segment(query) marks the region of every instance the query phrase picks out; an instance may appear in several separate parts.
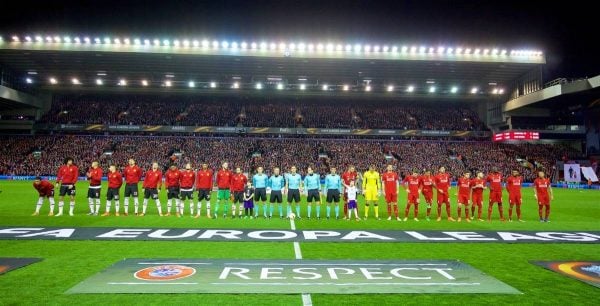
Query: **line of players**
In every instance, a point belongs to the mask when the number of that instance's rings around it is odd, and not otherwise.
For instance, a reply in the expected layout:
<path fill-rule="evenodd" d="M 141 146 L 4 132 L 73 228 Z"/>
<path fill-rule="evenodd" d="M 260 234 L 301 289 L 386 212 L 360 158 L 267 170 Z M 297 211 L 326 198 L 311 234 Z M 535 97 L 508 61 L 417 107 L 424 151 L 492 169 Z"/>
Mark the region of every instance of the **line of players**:
<path fill-rule="evenodd" d="M 154 199 L 159 216 L 170 216 L 174 205 L 177 217 L 184 215 L 185 202 L 189 200 L 190 215 L 196 218 L 201 217 L 202 201 L 206 203 L 206 217 L 217 218 L 221 204 L 223 205 L 223 217 L 227 217 L 231 200 L 231 216 L 259 218 L 261 206 L 264 218 L 272 218 L 276 203 L 280 219 L 289 216 L 295 210 L 295 217 L 301 218 L 300 196 L 306 189 L 307 209 L 306 218 L 312 218 L 312 202 L 316 203 L 316 218 L 320 220 L 323 195 L 326 199 L 326 219 L 330 218 L 332 205 L 336 220 L 340 218 L 339 204 L 343 194 L 344 206 L 343 219 L 349 219 L 353 216 L 358 220 L 357 196 L 359 192 L 357 182 L 362 179 L 362 192 L 365 197 L 364 219 L 368 218 L 371 205 L 376 219 L 380 219 L 378 205 L 380 195 L 384 193 L 389 221 L 393 216 L 399 221 L 407 221 L 412 206 L 414 214 L 414 221 L 418 221 L 419 198 L 422 193 L 427 205 L 426 220 L 430 220 L 433 198 L 433 189 L 437 190 L 437 222 L 442 220 L 442 207 L 445 206 L 447 221 L 461 221 L 463 207 L 465 212 L 465 220 L 469 222 L 474 219 L 476 210 L 478 220 L 482 221 L 483 189 L 490 189 L 487 219 L 491 222 L 493 205 L 497 204 L 501 222 L 505 220 L 502 203 L 502 183 L 505 182 L 509 197 L 509 221 L 512 221 L 513 210 L 515 206 L 517 218 L 521 222 L 521 192 L 522 178 L 516 169 L 505 181 L 495 167 L 486 178 L 480 171 L 474 179 L 470 178 L 471 172 L 466 172 L 457 181 L 457 220 L 452 217 L 450 202 L 451 175 L 441 166 L 436 176 L 426 169 L 422 176 L 416 169 L 402 180 L 390 164 L 381 176 L 372 165 L 361 177 L 352 165 L 340 177 L 333 166 L 325 177 L 325 184 L 321 186 L 321 177 L 309 167 L 304 178 L 297 172 L 296 166 L 292 166 L 289 173 L 282 175 L 279 168 L 274 168 L 271 176 L 266 175 L 261 166 L 249 181 L 238 166 L 233 173 L 226 161 L 215 174 L 205 162 L 198 171 L 194 171 L 189 163 L 181 171 L 173 163 L 164 174 L 164 185 L 167 191 L 167 209 L 164 215 L 158 194 L 163 184 L 163 174 L 156 161 L 145 174 L 130 158 L 122 174 L 117 170 L 115 165 L 111 165 L 107 174 L 108 186 L 104 216 L 109 216 L 114 200 L 116 217 L 120 214 L 120 188 L 125 180 L 124 216 L 129 214 L 129 199 L 133 198 L 135 215 L 144 216 L 147 212 L 148 201 Z M 59 190 L 58 216 L 63 215 L 64 197 L 69 195 L 70 201 L 69 215 L 73 215 L 75 204 L 75 188 L 79 171 L 72 158 L 66 158 L 57 175 Z M 537 201 L 540 221 L 548 222 L 551 201 L 553 196 L 549 180 L 541 170 L 534 182 L 534 195 Z M 93 162 L 86 175 L 90 183 L 88 193 L 89 215 L 98 215 L 100 211 L 101 183 L 104 174 L 97 162 Z M 37 177 L 33 184 L 40 195 L 33 215 L 38 215 L 44 198 L 49 198 L 51 217 L 54 210 L 54 184 Z M 407 193 L 407 201 L 403 219 L 398 211 L 398 189 L 402 185 Z M 212 214 L 210 196 L 215 184 L 218 190 L 216 203 Z M 143 203 L 140 211 L 138 196 L 138 186 L 143 176 Z M 286 194 L 286 214 L 283 213 L 283 198 Z M 197 202 L 194 208 L 193 192 L 197 190 Z"/>

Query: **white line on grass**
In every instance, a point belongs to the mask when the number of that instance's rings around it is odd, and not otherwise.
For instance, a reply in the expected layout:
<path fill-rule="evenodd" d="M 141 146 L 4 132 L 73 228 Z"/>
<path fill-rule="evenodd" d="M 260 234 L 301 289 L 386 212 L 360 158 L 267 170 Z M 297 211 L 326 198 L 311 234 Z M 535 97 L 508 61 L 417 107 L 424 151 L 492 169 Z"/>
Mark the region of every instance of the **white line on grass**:
<path fill-rule="evenodd" d="M 303 306 L 311 306 L 313 305 L 312 301 L 311 296 L 310 294 L 301 294 Z M 293 242 L 294 250 L 296 259 L 302 259 L 302 255 L 300 247 L 299 242 Z M 296 228 L 295 223 L 293 219 L 290 219 L 291 230 L 296 230 Z"/>
<path fill-rule="evenodd" d="M 197 282 L 187 283 L 180 283 L 182 282 L 174 283 L 158 283 L 138 282 L 109 282 L 106 284 L 111 285 L 195 285 L 199 284 Z"/>

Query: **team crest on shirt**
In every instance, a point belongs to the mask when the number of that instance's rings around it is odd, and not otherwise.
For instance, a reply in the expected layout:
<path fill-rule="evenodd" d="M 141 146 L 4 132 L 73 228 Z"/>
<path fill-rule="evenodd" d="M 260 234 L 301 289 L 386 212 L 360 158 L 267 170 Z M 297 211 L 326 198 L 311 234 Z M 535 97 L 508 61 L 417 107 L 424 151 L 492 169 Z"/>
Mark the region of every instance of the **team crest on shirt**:
<path fill-rule="evenodd" d="M 154 281 L 169 281 L 176 280 L 189 277 L 196 273 L 195 269 L 187 266 L 179 265 L 162 265 L 158 266 L 155 266 L 142 269 L 134 273 L 134 277 L 141 280 Z"/>

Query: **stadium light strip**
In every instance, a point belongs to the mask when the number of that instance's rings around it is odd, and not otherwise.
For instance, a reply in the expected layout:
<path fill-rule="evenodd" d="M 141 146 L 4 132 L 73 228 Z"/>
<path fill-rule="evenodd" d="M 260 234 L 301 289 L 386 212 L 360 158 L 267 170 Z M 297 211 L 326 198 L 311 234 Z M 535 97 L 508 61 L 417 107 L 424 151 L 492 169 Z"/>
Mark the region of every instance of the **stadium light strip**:
<path fill-rule="evenodd" d="M 62 35 L 47 35 L 45 40 L 42 35 L 26 35 L 22 37 L 15 35 L 10 36 L 8 41 L 0 34 L 0 43 L 31 44 L 66 44 L 120 46 L 135 46 L 147 48 L 173 48 L 222 50 L 243 51 L 279 51 L 284 52 L 344 54 L 407 54 L 425 57 L 466 57 L 470 56 L 483 57 L 539 57 L 543 55 L 543 51 L 527 49 L 510 49 L 494 47 L 489 48 L 462 46 L 436 46 L 414 45 L 380 44 L 357 44 L 322 42 L 288 42 L 264 40 L 256 41 L 238 41 L 199 39 L 166 39 L 133 37 L 87 36 L 83 35 L 74 37 Z"/>

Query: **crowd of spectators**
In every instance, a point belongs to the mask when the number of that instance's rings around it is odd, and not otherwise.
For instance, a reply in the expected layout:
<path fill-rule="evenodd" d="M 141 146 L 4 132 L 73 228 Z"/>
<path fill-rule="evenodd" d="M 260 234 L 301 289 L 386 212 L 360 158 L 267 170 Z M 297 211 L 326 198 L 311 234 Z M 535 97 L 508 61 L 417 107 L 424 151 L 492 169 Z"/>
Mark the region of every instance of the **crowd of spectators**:
<path fill-rule="evenodd" d="M 450 105 L 442 106 L 428 103 L 414 104 L 394 102 L 369 102 L 357 101 L 343 102 L 323 100 L 309 100 L 303 101 L 279 99 L 236 97 L 206 97 L 167 95 L 114 95 L 108 96 L 86 95 L 66 95 L 55 97 L 50 110 L 42 117 L 41 122 L 60 124 L 111 124 L 134 125 L 243 126 L 252 127 L 265 127 L 346 128 L 383 129 L 461 130 L 485 130 L 485 126 L 474 111 L 463 106 Z"/>
<path fill-rule="evenodd" d="M 320 173 L 328 172 L 332 165 L 341 170 L 353 164 L 360 171 L 366 171 L 370 165 L 375 165 L 382 172 L 387 164 L 395 165 L 398 172 L 405 174 L 413 170 L 422 171 L 426 169 L 436 172 L 441 165 L 456 177 L 465 171 L 489 173 L 496 166 L 506 177 L 512 169 L 519 169 L 526 180 L 530 181 L 535 177 L 537 169 L 545 169 L 552 178 L 555 162 L 569 156 L 574 157 L 577 153 L 574 149 L 560 145 L 506 144 L 487 142 L 403 141 L 355 139 L 316 139 L 237 137 L 184 137 L 146 136 L 50 136 L 1 136 L 0 140 L 4 145 L 0 150 L 0 175 L 53 175 L 66 157 L 73 157 L 80 167 L 82 176 L 93 160 L 98 160 L 104 169 L 110 164 L 125 166 L 129 158 L 134 158 L 141 167 L 147 170 L 155 160 L 164 168 L 173 161 L 181 167 L 189 161 L 196 168 L 205 162 L 213 169 L 218 169 L 222 162 L 227 161 L 232 167 L 239 166 L 245 171 L 253 172 L 259 165 L 269 170 L 277 166 L 286 172 L 294 164 L 302 173 L 310 164 Z"/>

